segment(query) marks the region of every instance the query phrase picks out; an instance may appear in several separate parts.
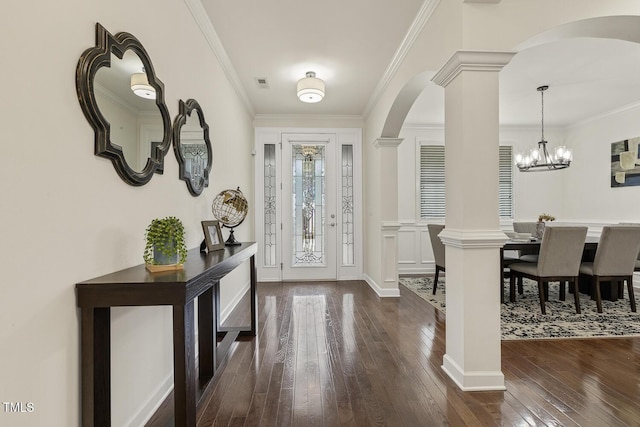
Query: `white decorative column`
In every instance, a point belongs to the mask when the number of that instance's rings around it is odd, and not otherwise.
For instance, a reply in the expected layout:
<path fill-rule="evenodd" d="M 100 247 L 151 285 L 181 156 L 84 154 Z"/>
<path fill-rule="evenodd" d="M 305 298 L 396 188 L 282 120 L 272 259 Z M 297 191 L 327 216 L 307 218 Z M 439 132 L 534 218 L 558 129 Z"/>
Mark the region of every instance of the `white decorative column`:
<path fill-rule="evenodd" d="M 504 377 L 501 371 L 500 296 L 501 269 L 499 265 L 499 250 L 507 239 L 500 229 L 498 208 L 499 134 L 499 72 L 514 56 L 514 52 L 457 51 L 433 78 L 435 83 L 445 88 L 445 143 L 446 211 L 445 229 L 439 235 L 446 246 L 446 351 L 442 367 L 463 391 L 487 390 L 505 390 Z"/>
<path fill-rule="evenodd" d="M 398 270 L 398 232 L 400 225 L 398 218 L 398 146 L 404 140 L 400 138 L 388 138 L 382 137 L 374 140 L 374 146 L 379 150 L 380 192 L 381 232 L 381 279 L 380 288 L 376 290 L 380 297 L 399 297 Z"/>

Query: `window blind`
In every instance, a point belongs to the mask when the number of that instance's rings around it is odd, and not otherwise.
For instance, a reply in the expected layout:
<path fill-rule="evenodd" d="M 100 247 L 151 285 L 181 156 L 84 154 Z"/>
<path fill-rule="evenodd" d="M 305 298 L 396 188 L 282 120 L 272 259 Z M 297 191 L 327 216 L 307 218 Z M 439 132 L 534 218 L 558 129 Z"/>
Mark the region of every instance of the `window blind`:
<path fill-rule="evenodd" d="M 499 214 L 500 218 L 513 218 L 513 171 L 512 150 L 512 146 L 499 146 Z"/>
<path fill-rule="evenodd" d="M 438 145 L 421 145 L 420 150 L 420 212 L 422 218 L 445 218 L 445 169 L 444 146 Z"/>
<path fill-rule="evenodd" d="M 420 145 L 420 218 L 445 218 L 445 168 L 444 145 Z M 512 146 L 499 146 L 499 217 L 504 218 L 513 218 L 513 177 Z"/>

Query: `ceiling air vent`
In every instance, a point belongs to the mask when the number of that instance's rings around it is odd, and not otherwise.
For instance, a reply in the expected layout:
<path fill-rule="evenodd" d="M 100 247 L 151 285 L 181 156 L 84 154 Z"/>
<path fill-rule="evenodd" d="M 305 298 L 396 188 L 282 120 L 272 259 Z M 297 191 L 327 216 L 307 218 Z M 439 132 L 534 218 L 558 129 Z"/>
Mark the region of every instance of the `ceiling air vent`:
<path fill-rule="evenodd" d="M 256 77 L 255 80 L 259 88 L 264 89 L 270 88 L 266 78 L 264 77 Z"/>

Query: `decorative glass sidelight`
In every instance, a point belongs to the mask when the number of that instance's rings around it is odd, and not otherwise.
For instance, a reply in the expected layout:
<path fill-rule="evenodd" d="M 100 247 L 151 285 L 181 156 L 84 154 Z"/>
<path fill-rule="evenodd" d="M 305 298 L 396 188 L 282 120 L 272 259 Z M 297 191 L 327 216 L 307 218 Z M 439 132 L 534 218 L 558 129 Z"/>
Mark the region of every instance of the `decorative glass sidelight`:
<path fill-rule="evenodd" d="M 325 147 L 321 145 L 302 145 L 296 144 L 292 146 L 293 186 L 293 230 L 293 243 L 292 266 L 325 265 L 325 236 L 324 232 L 325 220 Z"/>
<path fill-rule="evenodd" d="M 266 144 L 264 147 L 264 238 L 264 266 L 276 266 L 277 232 L 276 214 L 277 210 L 277 201 L 276 194 L 277 190 L 276 177 L 276 148 L 275 144 Z"/>
<path fill-rule="evenodd" d="M 355 264 L 354 226 L 354 205 L 353 158 L 353 145 L 342 145 L 342 173 L 341 175 L 342 185 L 342 263 L 346 266 L 351 266 Z"/>

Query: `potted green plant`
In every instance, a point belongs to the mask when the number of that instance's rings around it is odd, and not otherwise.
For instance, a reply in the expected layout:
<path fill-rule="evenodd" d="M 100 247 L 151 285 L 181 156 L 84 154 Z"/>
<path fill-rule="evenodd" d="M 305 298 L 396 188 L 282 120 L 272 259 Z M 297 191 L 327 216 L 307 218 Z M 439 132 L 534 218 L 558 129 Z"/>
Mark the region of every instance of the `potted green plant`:
<path fill-rule="evenodd" d="M 184 227 L 181 221 L 177 217 L 170 216 L 160 219 L 153 219 L 145 231 L 146 244 L 143 257 L 148 269 L 154 271 L 159 269 L 149 268 L 149 266 L 168 265 L 175 267 L 182 266 L 187 256 Z"/>

